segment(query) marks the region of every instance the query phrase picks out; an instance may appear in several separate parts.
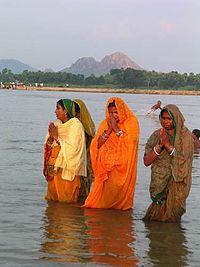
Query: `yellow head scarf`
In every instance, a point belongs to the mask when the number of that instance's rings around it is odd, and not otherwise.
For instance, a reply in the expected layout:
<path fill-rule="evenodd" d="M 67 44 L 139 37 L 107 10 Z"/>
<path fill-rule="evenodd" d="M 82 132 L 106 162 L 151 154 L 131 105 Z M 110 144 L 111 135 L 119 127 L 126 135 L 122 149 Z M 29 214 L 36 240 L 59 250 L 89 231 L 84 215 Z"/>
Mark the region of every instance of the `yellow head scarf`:
<path fill-rule="evenodd" d="M 94 137 L 95 133 L 95 125 L 87 108 L 85 104 L 82 100 L 78 99 L 74 99 L 73 101 L 79 105 L 80 111 L 80 116 L 79 120 L 80 120 L 83 126 L 85 131 L 89 136 Z"/>

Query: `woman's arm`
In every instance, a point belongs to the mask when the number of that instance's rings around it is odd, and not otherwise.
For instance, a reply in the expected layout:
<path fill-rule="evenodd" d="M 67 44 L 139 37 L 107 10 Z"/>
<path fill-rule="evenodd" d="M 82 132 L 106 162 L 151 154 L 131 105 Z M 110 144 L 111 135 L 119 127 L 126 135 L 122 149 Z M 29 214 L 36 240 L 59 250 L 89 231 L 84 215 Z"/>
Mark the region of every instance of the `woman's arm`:
<path fill-rule="evenodd" d="M 103 132 L 99 137 L 97 141 L 97 148 L 100 149 L 100 148 L 108 139 L 111 133 L 109 130 L 107 130 Z"/>
<path fill-rule="evenodd" d="M 153 147 L 153 149 L 148 152 L 145 153 L 143 158 L 144 164 L 145 166 L 149 166 L 150 165 L 155 161 L 162 151 L 162 146 L 158 144 L 157 145 Z"/>
<path fill-rule="evenodd" d="M 108 139 L 113 129 L 112 128 L 111 122 L 109 118 L 107 121 L 108 129 L 103 132 L 98 138 L 97 143 L 97 148 L 100 149 L 100 148 Z"/>

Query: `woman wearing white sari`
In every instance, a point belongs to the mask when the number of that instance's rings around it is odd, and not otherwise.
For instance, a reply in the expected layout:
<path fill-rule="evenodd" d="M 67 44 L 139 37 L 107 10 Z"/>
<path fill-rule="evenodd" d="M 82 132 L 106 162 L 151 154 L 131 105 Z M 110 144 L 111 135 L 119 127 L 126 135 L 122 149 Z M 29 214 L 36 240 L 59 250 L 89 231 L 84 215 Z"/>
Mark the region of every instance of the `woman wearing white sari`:
<path fill-rule="evenodd" d="M 87 161 L 86 154 L 85 135 L 83 127 L 80 121 L 75 117 L 74 106 L 72 101 L 68 99 L 60 99 L 57 103 L 55 112 L 58 120 L 49 124 L 49 129 L 44 146 L 44 175 L 48 183 L 48 189 L 45 197 L 47 200 L 51 200 L 70 203 L 76 203 L 78 199 L 80 186 L 80 176 L 87 176 Z"/>

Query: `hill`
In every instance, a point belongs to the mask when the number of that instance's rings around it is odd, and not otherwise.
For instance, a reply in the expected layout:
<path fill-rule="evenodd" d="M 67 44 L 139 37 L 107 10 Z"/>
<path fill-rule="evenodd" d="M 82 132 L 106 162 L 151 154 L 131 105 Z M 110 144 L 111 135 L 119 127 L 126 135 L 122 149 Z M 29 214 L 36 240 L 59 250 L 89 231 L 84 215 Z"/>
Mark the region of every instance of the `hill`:
<path fill-rule="evenodd" d="M 86 76 L 91 76 L 89 75 L 93 74 L 97 76 L 103 75 L 110 72 L 111 69 L 119 69 L 124 68 L 122 69 L 131 68 L 138 70 L 141 70 L 142 68 L 126 55 L 120 52 L 115 52 L 115 53 L 105 56 L 100 62 L 96 61 L 93 57 L 84 57 L 79 59 L 68 68 L 61 70 L 63 72 L 67 72 L 75 74 L 82 74 Z"/>
<path fill-rule="evenodd" d="M 6 68 L 11 70 L 13 72 L 11 73 L 17 74 L 21 73 L 25 70 L 32 71 L 39 71 L 34 68 L 19 61 L 14 59 L 0 59 L 0 71 L 1 71 Z"/>

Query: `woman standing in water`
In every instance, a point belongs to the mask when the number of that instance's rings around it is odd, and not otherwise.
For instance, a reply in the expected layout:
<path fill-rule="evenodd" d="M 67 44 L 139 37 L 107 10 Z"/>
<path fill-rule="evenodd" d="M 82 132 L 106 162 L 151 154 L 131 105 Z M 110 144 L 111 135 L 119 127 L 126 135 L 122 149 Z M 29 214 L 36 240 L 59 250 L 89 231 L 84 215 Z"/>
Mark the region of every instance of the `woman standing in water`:
<path fill-rule="evenodd" d="M 108 100 L 106 111 L 106 118 L 100 125 L 98 131 L 91 144 L 91 158 L 94 175 L 94 184 L 92 190 L 86 200 L 84 207 L 93 208 L 109 208 L 125 210 L 132 208 L 137 172 L 138 147 L 139 135 L 139 126 L 138 121 L 135 115 L 128 107 L 122 99 L 115 97 Z"/>
<path fill-rule="evenodd" d="M 87 176 L 86 163 L 86 150 L 84 129 L 80 121 L 74 117 L 75 113 L 74 103 L 68 99 L 62 99 L 57 102 L 55 112 L 58 120 L 49 124 L 48 134 L 44 146 L 44 175 L 48 183 L 48 189 L 45 197 L 47 200 L 51 200 L 70 203 L 76 203 L 78 200 L 81 183 L 80 182 L 80 176 Z"/>
<path fill-rule="evenodd" d="M 167 105 L 160 111 L 160 121 L 162 128 L 153 133 L 148 140 L 145 148 L 144 161 L 145 166 L 151 165 L 151 175 L 150 192 L 152 203 L 148 209 L 144 219 L 147 220 L 151 220 L 169 222 L 175 222 L 180 221 L 181 217 L 186 211 L 186 199 L 189 193 L 191 185 L 191 178 L 193 154 L 193 141 L 191 132 L 184 126 L 184 117 L 176 105 Z"/>

